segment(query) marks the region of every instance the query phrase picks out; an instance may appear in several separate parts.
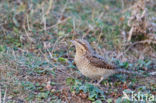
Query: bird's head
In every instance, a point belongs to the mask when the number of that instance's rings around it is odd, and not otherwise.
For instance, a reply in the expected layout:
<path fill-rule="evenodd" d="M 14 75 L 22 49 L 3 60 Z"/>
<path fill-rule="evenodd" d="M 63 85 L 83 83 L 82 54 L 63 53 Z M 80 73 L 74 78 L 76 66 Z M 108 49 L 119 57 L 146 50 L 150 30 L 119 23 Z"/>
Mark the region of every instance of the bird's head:
<path fill-rule="evenodd" d="M 75 45 L 76 50 L 76 54 L 83 55 L 87 53 L 92 53 L 93 51 L 91 47 L 87 41 L 85 40 L 79 39 L 74 40 L 70 41 Z"/>

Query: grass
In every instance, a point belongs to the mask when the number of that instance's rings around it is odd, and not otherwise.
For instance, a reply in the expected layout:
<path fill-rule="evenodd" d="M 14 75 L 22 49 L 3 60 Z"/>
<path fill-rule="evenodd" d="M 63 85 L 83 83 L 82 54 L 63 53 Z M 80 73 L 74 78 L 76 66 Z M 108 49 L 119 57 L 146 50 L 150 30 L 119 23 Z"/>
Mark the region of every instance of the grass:
<path fill-rule="evenodd" d="M 150 54 L 155 55 L 155 51 L 147 53 L 141 53 L 145 49 L 140 46 L 140 49 L 129 50 L 122 55 L 121 54 L 128 49 L 124 46 L 125 42 L 122 36 L 122 32 L 128 32 L 130 28 L 128 27 L 127 22 L 130 15 L 130 11 L 122 12 L 131 6 L 134 1 L 126 1 L 122 7 L 122 0 L 80 0 L 72 1 L 74 0 L 46 0 L 48 1 L 37 0 L 17 1 L 19 0 L 10 1 L 6 0 L 7 1 L 1 1 L 0 6 L 0 13 L 1 17 L 0 22 L 0 101 L 9 103 L 16 102 L 43 102 L 60 103 L 64 101 L 67 102 L 75 102 L 84 103 L 82 102 L 91 103 L 89 102 L 100 103 L 105 102 L 109 103 L 116 102 L 120 103 L 123 96 L 124 96 L 123 91 L 130 90 L 135 91 L 136 93 L 140 92 L 155 95 L 156 91 L 155 76 L 146 76 L 145 78 L 141 78 L 134 75 L 129 75 L 117 74 L 103 81 L 100 88 L 93 85 L 89 82 L 88 78 L 82 78 L 81 74 L 77 69 L 73 61 L 75 50 L 70 41 L 72 39 L 79 38 L 83 38 L 90 42 L 94 49 L 100 54 L 106 57 L 108 61 L 116 63 L 116 65 L 129 69 L 136 70 L 140 72 L 150 72 L 155 71 L 156 63 L 154 58 L 150 56 Z M 148 5 L 150 17 L 155 17 L 154 7 Z M 129 100 L 125 100 L 126 102 L 130 102 Z"/>

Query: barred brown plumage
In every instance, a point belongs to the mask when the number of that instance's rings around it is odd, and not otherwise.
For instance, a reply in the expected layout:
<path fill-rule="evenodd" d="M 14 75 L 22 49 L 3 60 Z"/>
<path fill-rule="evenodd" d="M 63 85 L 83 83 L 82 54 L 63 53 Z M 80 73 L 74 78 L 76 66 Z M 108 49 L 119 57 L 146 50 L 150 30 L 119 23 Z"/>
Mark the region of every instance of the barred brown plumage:
<path fill-rule="evenodd" d="M 112 75 L 116 73 L 131 73 L 138 74 L 140 73 L 124 70 L 126 69 L 121 69 L 111 64 L 107 63 L 105 59 L 101 56 L 95 53 L 89 44 L 86 40 L 78 39 L 76 40 L 72 40 L 72 42 L 75 46 L 76 50 L 75 59 L 74 58 L 77 67 L 78 69 L 83 75 L 92 79 L 97 79 L 101 78 L 100 79 L 98 83 L 99 84 L 102 80 L 107 78 Z"/>

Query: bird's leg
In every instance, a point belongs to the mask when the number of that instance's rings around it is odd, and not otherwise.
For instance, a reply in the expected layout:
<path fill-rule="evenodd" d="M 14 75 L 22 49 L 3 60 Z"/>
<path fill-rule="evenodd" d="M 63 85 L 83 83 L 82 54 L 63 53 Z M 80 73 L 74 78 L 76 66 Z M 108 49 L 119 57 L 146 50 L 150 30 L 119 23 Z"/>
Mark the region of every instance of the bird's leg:
<path fill-rule="evenodd" d="M 104 77 L 102 77 L 104 76 L 100 77 L 100 79 L 97 83 L 97 85 L 101 85 L 99 84 L 103 81 Z"/>
<path fill-rule="evenodd" d="M 103 81 L 104 77 L 103 76 L 99 78 L 101 79 L 96 83 L 93 83 L 93 85 L 100 87 L 100 83 Z"/>

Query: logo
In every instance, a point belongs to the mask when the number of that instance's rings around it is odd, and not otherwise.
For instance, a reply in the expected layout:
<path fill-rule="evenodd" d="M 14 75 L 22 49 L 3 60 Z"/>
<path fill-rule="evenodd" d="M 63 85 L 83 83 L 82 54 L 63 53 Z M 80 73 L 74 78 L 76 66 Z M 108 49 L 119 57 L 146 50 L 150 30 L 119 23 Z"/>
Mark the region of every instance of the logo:
<path fill-rule="evenodd" d="M 126 93 L 128 92 L 123 91 L 123 95 L 122 100 L 126 99 L 130 101 L 146 101 L 150 102 L 155 101 L 155 99 L 154 95 L 146 93 L 142 93 L 140 92 L 136 93 L 133 91 Z"/>

